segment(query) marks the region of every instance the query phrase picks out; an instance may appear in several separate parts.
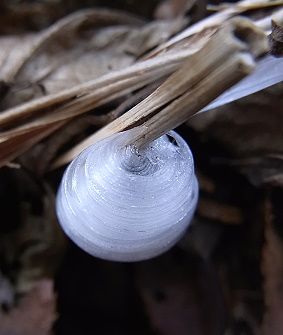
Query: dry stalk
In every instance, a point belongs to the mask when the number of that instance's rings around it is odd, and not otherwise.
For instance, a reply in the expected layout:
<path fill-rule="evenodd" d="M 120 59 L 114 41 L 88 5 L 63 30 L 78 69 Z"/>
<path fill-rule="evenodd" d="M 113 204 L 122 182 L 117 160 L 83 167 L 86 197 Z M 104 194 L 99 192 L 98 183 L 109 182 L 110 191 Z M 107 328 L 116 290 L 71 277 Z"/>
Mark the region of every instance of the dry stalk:
<path fill-rule="evenodd" d="M 167 77 L 177 69 L 188 58 L 192 63 L 187 67 L 192 68 L 193 56 L 207 44 L 212 44 L 208 41 L 217 29 L 215 27 L 196 34 L 190 39 L 185 41 L 180 45 L 174 46 L 150 59 L 142 60 L 133 65 L 121 70 L 110 73 L 97 79 L 58 93 L 34 100 L 3 112 L 0 116 L 0 127 L 3 131 L 0 134 L 0 166 L 8 162 L 57 129 L 76 116 L 85 113 L 126 94 L 154 82 L 158 79 Z M 245 42 L 253 54 L 260 54 L 265 47 L 263 41 L 263 32 L 252 26 L 249 20 L 241 20 L 241 24 L 237 23 L 237 29 L 244 26 L 244 36 L 247 31 L 253 31 L 250 40 Z M 150 98 L 155 97 L 152 101 L 146 99 L 143 104 L 148 110 L 148 115 L 175 99 L 171 92 L 174 83 L 168 81 L 167 87 L 160 96 L 160 89 Z M 192 76 L 188 84 L 182 81 L 183 75 L 177 80 L 178 95 L 184 94 L 183 89 L 187 90 L 198 82 L 200 78 L 198 73 L 201 73 L 201 63 L 208 67 L 208 72 L 212 70 L 215 64 L 210 69 L 205 59 L 209 57 L 204 53 L 201 61 L 194 66 L 199 67 L 195 75 L 186 69 L 188 79 Z M 73 149 L 74 154 L 78 154 L 85 145 L 79 146 Z M 93 138 L 103 138 L 104 128 Z M 137 116 L 144 119 L 147 115 Z M 141 109 L 141 113 L 145 113 L 145 109 Z M 92 143 L 92 140 L 88 141 L 85 143 Z M 6 153 L 9 146 L 9 154 Z M 185 87 L 178 87 L 179 84 Z M 134 126 L 130 123 L 129 127 Z M 42 129 L 46 130 L 40 133 Z M 68 160 L 73 157 L 72 154 Z M 212 54 L 211 59 L 214 59 Z"/>
<path fill-rule="evenodd" d="M 175 100 L 168 106 L 159 113 L 155 115 L 144 123 L 136 137 L 132 139 L 129 144 L 133 144 L 139 147 L 145 146 L 157 138 L 188 120 L 188 118 L 196 113 L 202 108 L 204 107 L 217 96 L 237 82 L 252 71 L 255 65 L 255 64 L 250 54 L 244 53 L 237 53 L 237 54 L 229 57 L 221 66 L 217 68 L 190 90 L 185 93 L 179 98 Z M 216 85 L 215 83 L 220 83 Z"/>
<path fill-rule="evenodd" d="M 190 26 L 169 40 L 158 47 L 152 52 L 148 56 L 156 55 L 157 53 L 167 49 L 172 46 L 181 41 L 195 34 L 197 34 L 209 28 L 218 27 L 233 16 L 240 14 L 246 11 L 262 8 L 274 6 L 274 7 L 278 6 L 283 5 L 283 0 L 275 0 L 271 1 L 267 0 L 243 0 L 227 6 L 223 7 L 223 9 L 216 13 Z"/>
<path fill-rule="evenodd" d="M 139 134 L 130 141 L 139 146 L 144 145 L 185 121 L 224 91 L 251 71 L 253 67 L 252 55 L 257 55 L 267 50 L 267 42 L 264 34 L 244 19 L 237 19 L 232 21 L 216 32 L 202 49 L 190 57 L 177 72 L 172 75 L 158 88 L 149 96 L 129 111 L 100 130 L 57 160 L 54 166 L 59 166 L 69 161 L 86 147 L 114 133 L 141 125 Z M 243 27 L 246 34 L 241 34 Z M 241 35 L 246 38 L 240 40 Z M 250 52 L 243 55 L 243 51 Z"/>
<path fill-rule="evenodd" d="M 137 63 L 124 69 L 115 71 L 105 75 L 95 80 L 82 84 L 76 86 L 70 89 L 64 90 L 59 93 L 40 98 L 2 112 L 0 116 L 0 128 L 13 125 L 17 122 L 25 120 L 33 116 L 37 116 L 44 112 L 48 107 L 49 111 L 49 115 L 57 112 L 56 106 L 60 106 L 64 103 L 72 101 L 71 100 L 85 97 L 89 94 L 95 94 L 97 90 L 106 90 L 108 94 L 111 94 L 111 90 L 107 91 L 107 87 L 113 84 L 117 86 L 122 85 L 122 89 L 124 89 L 123 82 L 128 79 L 131 88 L 134 82 L 139 83 L 145 77 L 152 76 L 152 80 L 156 78 L 157 72 L 161 72 L 164 75 L 172 73 L 185 58 L 197 51 L 193 48 L 188 50 L 182 50 L 175 53 L 166 54 L 152 59 Z"/>

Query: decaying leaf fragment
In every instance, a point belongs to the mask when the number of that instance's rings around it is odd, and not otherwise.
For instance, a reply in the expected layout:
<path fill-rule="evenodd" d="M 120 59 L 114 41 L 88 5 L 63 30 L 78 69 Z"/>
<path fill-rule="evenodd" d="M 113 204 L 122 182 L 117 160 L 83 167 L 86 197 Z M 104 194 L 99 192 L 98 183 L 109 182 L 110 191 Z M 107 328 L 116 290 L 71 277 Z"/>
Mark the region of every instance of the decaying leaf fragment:
<path fill-rule="evenodd" d="M 118 11 L 97 9 L 89 9 L 74 13 L 60 20 L 41 32 L 34 34 L 26 34 L 22 36 L 1 37 L 0 42 L 1 49 L 0 58 L 0 78 L 5 82 L 10 83 L 10 91 L 1 105 L 2 109 L 8 108 L 40 96 L 51 94 L 98 77 L 113 70 L 125 67 L 133 63 L 139 55 L 165 41 L 182 27 L 185 22 L 184 18 L 171 21 L 158 21 L 145 25 L 135 17 Z"/>
<path fill-rule="evenodd" d="M 1 117 L 9 114 L 19 127 L 1 132 L 1 161 L 6 162 L 16 157 L 61 126 L 70 118 L 129 93 L 166 73 L 172 71 L 170 66 L 160 70 L 161 65 L 157 64 L 156 70 L 149 75 L 146 68 L 144 72 L 138 65 L 130 74 L 126 71 L 143 53 L 166 40 L 183 26 L 187 20 L 181 18 L 171 21 L 160 21 L 144 24 L 134 17 L 116 11 L 91 9 L 81 11 L 70 15 L 60 20 L 45 30 L 22 40 L 23 48 L 17 49 L 18 38 L 12 38 L 5 42 L 7 45 L 0 61 L 0 78 L 7 87 L 1 103 L 1 108 L 5 109 L 20 104 L 19 108 L 6 110 Z M 99 83 L 100 77 L 110 73 L 116 73 L 121 68 L 127 72 L 118 78 L 110 75 Z M 29 123 L 25 121 L 36 113 L 37 117 Z M 31 101 L 26 105 L 22 103 Z"/>

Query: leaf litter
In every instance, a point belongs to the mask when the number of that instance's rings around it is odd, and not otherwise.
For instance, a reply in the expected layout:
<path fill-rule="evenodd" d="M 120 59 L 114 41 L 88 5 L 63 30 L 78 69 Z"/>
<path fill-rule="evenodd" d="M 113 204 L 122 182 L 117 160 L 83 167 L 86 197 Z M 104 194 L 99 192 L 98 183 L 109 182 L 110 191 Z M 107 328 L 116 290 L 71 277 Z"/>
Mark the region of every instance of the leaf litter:
<path fill-rule="evenodd" d="M 114 264 L 93 259 L 68 242 L 69 248 L 54 215 L 54 195 L 62 175 L 62 170 L 48 172 L 52 161 L 100 128 L 122 114 L 154 90 L 180 64 L 172 60 L 178 52 L 179 62 L 185 57 L 182 53 L 187 47 L 193 52 L 202 46 L 214 32 L 216 27 L 231 16 L 249 10 L 248 15 L 256 14 L 256 21 L 270 15 L 280 3 L 275 1 L 251 1 L 215 7 L 216 13 L 207 17 L 206 0 L 196 8 L 194 1 L 168 1 L 151 4 L 138 5 L 133 14 L 110 8 L 81 9 L 75 0 L 69 8 L 79 8 L 79 12 L 68 14 L 64 1 L 17 4 L 11 3 L 1 15 L 0 32 L 0 119 L 1 131 L 0 154 L 1 164 L 11 164 L 1 168 L 0 179 L 1 226 L 0 242 L 0 334 L 94 334 L 204 334 L 281 334 L 283 330 L 282 305 L 282 217 L 280 206 L 282 199 L 282 88 L 281 84 L 228 105 L 199 115 L 177 130 L 189 141 L 194 153 L 200 184 L 200 202 L 192 227 L 180 243 L 167 254 L 154 260 L 134 265 Z M 281 57 L 281 28 L 279 19 L 273 23 L 270 40 L 272 52 Z M 138 16 L 146 7 L 151 9 L 152 16 L 171 18 L 167 21 L 148 20 Z M 18 18 L 17 24 L 11 26 L 11 12 Z M 157 66 L 159 61 L 166 62 L 167 68 Z M 151 70 L 143 72 L 143 64 L 147 64 Z M 36 22 L 35 13 L 41 17 Z"/>

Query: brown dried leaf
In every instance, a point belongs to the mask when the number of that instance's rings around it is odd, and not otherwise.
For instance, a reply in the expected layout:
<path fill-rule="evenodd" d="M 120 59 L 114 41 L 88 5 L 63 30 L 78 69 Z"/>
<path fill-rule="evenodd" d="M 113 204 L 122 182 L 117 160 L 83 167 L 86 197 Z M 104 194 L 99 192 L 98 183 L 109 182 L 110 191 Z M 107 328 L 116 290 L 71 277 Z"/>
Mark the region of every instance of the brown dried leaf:
<path fill-rule="evenodd" d="M 6 314 L 0 312 L 0 331 L 1 335 L 50 335 L 53 324 L 56 319 L 56 298 L 53 289 L 53 282 L 47 279 L 43 279 L 37 283 L 31 291 L 21 298 L 17 306 L 12 309 Z"/>
<path fill-rule="evenodd" d="M 70 141 L 74 141 L 77 137 L 82 138 L 83 132 L 91 126 L 101 127 L 112 121 L 124 113 L 128 109 L 132 107 L 151 93 L 158 85 L 158 80 L 155 84 L 146 86 L 146 87 L 131 95 L 123 101 L 119 106 L 109 113 L 100 115 L 86 115 L 69 122 L 64 127 L 64 133 L 60 129 L 55 132 L 46 140 L 37 144 L 20 157 L 19 161 L 30 170 L 34 171 L 38 175 L 44 175 L 50 168 L 50 164 L 55 157 L 58 150 Z"/>
<path fill-rule="evenodd" d="M 171 35 L 180 30 L 184 22 L 181 19 L 173 22 L 154 22 L 139 28 L 132 26 L 122 26 L 105 28 L 94 32 L 89 31 L 81 33 L 81 38 L 72 39 L 72 44 L 73 48 L 69 51 L 67 48 L 59 53 L 54 53 L 53 48 L 56 47 L 53 41 L 51 51 L 48 53 L 46 49 L 50 50 L 50 45 L 43 51 L 41 59 L 31 61 L 31 72 L 34 77 L 37 74 L 32 73 L 36 62 L 42 63 L 42 57 L 46 58 L 50 71 L 43 80 L 38 79 L 44 88 L 45 94 L 52 94 L 60 91 L 99 77 L 111 71 L 114 71 L 128 66 L 134 63 L 138 57 L 161 42 L 167 40 Z M 62 46 L 62 41 L 58 41 L 58 45 Z M 46 65 L 44 70 L 46 71 Z"/>
<path fill-rule="evenodd" d="M 35 34 L 30 33 L 23 36 L 4 36 L 0 37 L 0 47 L 0 75 L 1 81 L 11 84 L 13 81 L 22 63 L 28 58 L 29 58 L 38 39 Z"/>
<path fill-rule="evenodd" d="M 27 42 L 21 40 L 22 48 L 29 50 L 24 55 L 20 52 L 22 60 L 17 59 L 19 64 L 15 64 L 14 47 L 6 52 L 10 57 L 5 57 L 5 70 L 9 69 L 11 73 L 4 78 L 14 79 L 13 86 L 1 105 L 3 109 L 10 107 L 38 96 L 52 94 L 99 77 L 104 74 L 130 65 L 143 53 L 166 40 L 173 34 L 180 30 L 185 21 L 181 18 L 174 21 L 154 22 L 140 27 L 140 21 L 119 12 L 102 10 L 86 10 L 71 15 L 59 21 L 46 30 L 32 37 L 27 36 Z"/>
<path fill-rule="evenodd" d="M 116 50 L 117 44 L 112 46 L 111 42 L 115 36 L 118 42 L 122 42 L 125 38 L 125 33 L 130 31 L 131 28 L 141 24 L 141 21 L 135 18 L 118 11 L 114 11 L 98 9 L 90 9 L 74 13 L 60 20 L 45 30 L 36 34 L 11 38 L 3 40 L 4 46 L 3 46 L 5 61 L 2 65 L 5 77 L 3 79 L 10 82 L 13 80 L 13 89 L 2 103 L 2 108 L 13 106 L 17 103 L 29 100 L 33 98 L 32 91 L 32 86 L 40 84 L 42 90 L 41 94 L 45 95 L 52 92 L 57 92 L 59 88 L 66 88 L 74 85 L 78 82 L 93 78 L 102 73 L 108 72 L 110 67 L 114 64 L 108 63 L 114 59 L 122 65 L 128 64 L 127 59 L 131 57 L 118 51 L 116 55 L 111 53 Z M 109 33 L 106 27 L 121 25 L 116 29 Z M 106 58 L 106 62 L 101 57 L 101 52 Z M 50 80 L 50 85 L 43 83 Z M 79 72 L 79 79 L 76 71 L 76 67 Z M 104 26 L 106 31 L 100 29 Z M 87 63 L 83 66 L 83 62 Z M 71 68 L 75 66 L 75 70 Z"/>
<path fill-rule="evenodd" d="M 149 67 L 142 71 L 138 64 L 136 70 L 132 69 L 132 78 L 126 70 L 126 75 L 117 73 L 120 81 L 113 75 L 112 86 L 111 81 L 112 76 L 108 77 L 105 82 L 99 80 L 76 86 L 74 90 L 62 90 L 91 78 L 97 78 L 109 71 L 124 67 L 134 62 L 138 56 L 166 39 L 182 27 L 185 21 L 181 19 L 169 22 L 156 22 L 145 25 L 139 29 L 134 28 L 140 21 L 120 13 L 103 10 L 88 10 L 73 14 L 59 21 L 39 35 L 27 54 L 20 58 L 16 64 L 7 60 L 7 64 L 13 64 L 13 67 L 7 66 L 6 78 L 13 77 L 16 83 L 1 103 L 5 107 L 16 104 L 23 100 L 30 99 L 37 95 L 61 92 L 45 98 L 2 113 L 1 118 L 5 124 L 15 121 L 22 122 L 36 112 L 42 114 L 35 120 L 6 132 L 1 132 L 1 166 L 16 157 L 32 145 L 62 125 L 61 121 L 68 121 L 68 119 L 130 92 L 161 76 L 171 70 L 170 66 L 160 70 L 160 65 L 155 62 L 156 71 L 147 74 Z M 121 27 L 108 27 L 97 29 L 102 25 L 117 24 Z M 25 82 L 24 89 L 18 89 Z M 77 75 L 75 70 L 77 65 L 79 70 Z M 129 24 L 122 26 L 121 22 Z M 69 38 L 65 38 L 67 31 Z M 85 59 L 90 56 L 89 62 Z M 58 108 L 52 109 L 54 105 Z M 176 58 L 171 61 L 176 62 Z M 59 105 L 64 102 L 64 106 Z"/>
<path fill-rule="evenodd" d="M 17 137 L 20 138 L 23 134 L 27 134 L 29 132 L 37 132 L 42 127 L 53 126 L 56 128 L 58 122 L 66 120 L 79 114 L 90 110 L 101 105 L 108 101 L 122 95 L 126 94 L 132 90 L 147 84 L 162 74 L 153 74 L 150 76 L 143 82 L 138 78 L 128 79 L 123 82 L 113 84 L 115 87 L 114 91 L 110 90 L 110 86 L 103 85 L 103 88 L 98 88 L 98 91 L 93 92 L 94 96 L 83 96 L 88 92 L 86 91 L 94 88 L 91 86 L 77 85 L 75 90 L 64 91 L 59 95 L 50 96 L 50 99 L 40 99 L 36 100 L 30 105 L 23 105 L 18 109 L 11 109 L 2 114 L 1 122 L 7 125 L 7 120 L 10 125 L 12 120 L 22 121 L 22 118 L 26 118 L 33 114 L 42 114 L 38 119 L 3 134 L 2 142 L 4 142 L 8 139 Z M 40 54 L 41 50 L 44 51 L 50 41 L 55 37 L 62 40 L 62 27 L 69 27 L 71 30 L 82 26 L 90 28 L 86 23 L 82 24 L 80 16 L 78 22 L 70 22 L 70 16 L 65 21 L 61 20 L 59 25 L 54 25 L 53 29 L 50 28 L 46 34 L 49 37 L 44 39 L 41 45 L 40 42 L 32 54 L 35 56 L 35 64 L 37 64 L 38 59 L 41 59 Z M 43 81 L 51 79 L 49 77 L 53 75 L 53 68 L 50 73 L 40 73 L 39 77 L 42 81 L 38 79 L 40 81 L 40 85 L 36 82 L 29 86 L 26 92 L 17 93 L 17 97 L 26 99 L 28 93 L 28 99 L 30 99 L 33 93 L 32 87 L 34 87 L 34 94 L 44 94 L 46 88 Z M 30 144 L 24 143 L 19 146 L 21 147 L 16 147 L 10 155 L 6 155 L 4 160 L 1 161 L 1 165 L 12 159 L 24 151 Z M 29 68 L 29 60 L 25 60 L 21 65 L 18 72 L 17 71 L 19 79 L 22 73 L 25 74 Z M 57 103 L 59 104 L 64 102 L 69 99 L 75 99 L 75 101 L 68 101 L 67 105 L 58 107 L 58 109 L 50 108 L 53 106 Z M 146 47 L 151 47 L 157 43 L 156 38 L 150 38 L 150 43 Z M 12 99 L 8 94 L 3 104 L 4 106 L 7 100 L 13 103 L 18 99 Z M 191 42 L 190 40 L 189 45 L 193 44 L 193 46 L 197 49 L 201 47 L 201 43 Z M 204 36 L 201 33 L 201 42 L 203 43 L 209 38 L 209 34 Z M 61 44 L 57 41 L 60 46 L 58 59 L 60 59 L 60 52 L 62 51 L 65 56 L 66 53 L 61 46 Z M 67 76 L 64 80 L 64 82 L 71 83 L 74 79 Z M 149 25 L 148 29 L 150 33 L 149 35 L 154 37 L 154 36 Z M 33 141 L 31 139 L 29 143 L 35 143 L 41 137 L 39 137 Z M 146 45 L 144 39 L 138 43 L 141 45 Z M 188 50 L 188 43 L 185 43 L 184 47 Z M 144 70 L 138 73 L 144 76 Z M 69 51 L 70 47 L 67 42 L 67 48 Z M 130 46 L 135 45 L 135 43 L 130 43 Z M 59 66 L 54 70 L 62 68 Z M 13 96 L 12 90 L 9 94 Z M 220 20 L 221 23 L 226 18 Z M 83 29 L 77 31 L 87 31 Z M 31 57 L 31 65 L 32 63 L 33 57 Z M 43 58 L 43 64 L 45 61 L 44 56 Z M 159 32 L 156 36 L 160 36 Z M 192 53 L 196 51 L 192 49 Z M 55 87 L 55 85 L 51 85 L 51 87 Z M 49 108 L 48 111 L 44 108 Z M 54 114 L 51 116 L 51 111 Z M 72 53 L 70 53 L 71 57 L 72 59 Z M 210 32 L 211 35 L 214 31 Z M 147 30 L 145 26 L 145 32 Z M 43 114 L 48 113 L 48 115 Z"/>

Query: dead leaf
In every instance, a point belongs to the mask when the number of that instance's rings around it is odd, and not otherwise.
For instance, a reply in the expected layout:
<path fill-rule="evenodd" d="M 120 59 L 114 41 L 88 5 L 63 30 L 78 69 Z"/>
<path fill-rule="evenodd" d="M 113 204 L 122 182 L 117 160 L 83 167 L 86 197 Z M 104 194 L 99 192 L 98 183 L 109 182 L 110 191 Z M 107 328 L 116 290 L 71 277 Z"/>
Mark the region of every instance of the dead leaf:
<path fill-rule="evenodd" d="M 112 46 L 111 41 L 116 37 L 118 43 L 125 38 L 124 34 L 134 27 L 140 25 L 142 21 L 118 11 L 89 9 L 74 13 L 60 20 L 48 28 L 36 34 L 16 37 L 2 38 L 2 53 L 3 55 L 2 70 L 0 66 L 1 80 L 3 72 L 3 79 L 13 84 L 10 92 L 2 103 L 2 109 L 13 106 L 18 102 L 23 102 L 29 100 L 33 97 L 31 91 L 26 98 L 25 90 L 21 86 L 25 85 L 28 89 L 33 85 L 40 84 L 42 88 L 42 94 L 45 95 L 49 93 L 58 91 L 58 87 L 63 88 L 71 87 L 82 80 L 84 81 L 95 78 L 98 75 L 109 71 L 113 65 L 109 61 L 115 60 L 120 63 L 116 66 L 128 64 L 127 59 L 131 57 L 126 54 L 122 55 L 118 50 L 116 54 L 111 54 L 112 51 L 116 51 L 117 44 Z M 116 25 L 120 25 L 115 35 L 115 28 L 110 34 L 107 28 Z M 50 80 L 52 84 L 44 84 L 43 80 L 48 80 L 48 76 L 51 76 Z M 101 50 L 107 59 L 101 59 Z M 96 57 L 101 64 L 98 67 Z M 15 95 L 19 97 L 13 102 Z M 106 27 L 105 31 L 101 30 L 102 27 Z M 111 49 L 107 53 L 107 47 Z M 56 73 L 60 71 L 56 77 Z M 95 63 L 88 63 L 92 61 Z"/>
<path fill-rule="evenodd" d="M 12 54 L 14 50 L 13 43 L 3 56 L 3 80 L 13 80 L 13 84 L 2 101 L 2 109 L 44 95 L 42 99 L 32 101 L 30 105 L 22 105 L 17 109 L 6 110 L 0 118 L 7 118 L 24 124 L 12 130 L 1 133 L 2 156 L 1 161 L 2 165 L 19 155 L 32 145 L 58 128 L 70 118 L 99 106 L 135 90 L 171 71 L 170 66 L 160 70 L 160 65 L 155 62 L 156 72 L 150 72 L 150 66 L 142 72 L 142 66 L 137 64 L 136 70 L 129 67 L 142 54 L 168 38 L 183 26 L 185 19 L 179 19 L 168 22 L 154 22 L 140 27 L 141 21 L 119 12 L 103 10 L 85 10 L 71 15 L 59 21 L 49 28 L 28 40 L 27 51 L 14 59 Z M 40 115 L 37 119 L 26 124 L 25 120 L 40 110 Z M 113 72 L 113 77 L 106 77 L 104 82 L 98 79 L 108 72 Z M 98 90 L 90 89 L 94 82 Z M 171 58 L 175 64 L 178 58 Z M 120 81 L 115 77 L 115 73 L 119 75 Z M 122 74 L 117 70 L 123 67 Z M 112 78 L 112 84 L 108 81 Z M 59 106 L 64 102 L 65 106 Z"/>
<path fill-rule="evenodd" d="M 12 153 L 5 156 L 5 159 L 2 159 L 2 164 L 6 164 L 10 160 L 22 153 L 27 148 L 32 144 L 36 143 L 39 139 L 45 137 L 43 136 L 29 141 L 27 136 L 29 132 L 33 132 L 37 133 L 41 127 L 55 127 L 61 121 L 66 121 L 70 118 L 99 106 L 109 101 L 110 97 L 112 100 L 126 94 L 133 90 L 145 85 L 152 81 L 152 79 L 146 79 L 149 81 L 142 82 L 139 77 L 137 85 L 133 77 L 133 81 L 126 82 L 123 89 L 119 85 L 123 83 L 115 83 L 118 87 L 115 86 L 114 91 L 110 89 L 110 85 L 108 85 L 108 93 L 104 88 L 104 95 L 100 95 L 103 93 L 103 88 L 98 92 L 93 92 L 94 96 L 81 96 L 77 97 L 75 91 L 78 92 L 80 85 L 75 86 L 78 89 L 71 92 L 63 91 L 61 97 L 50 96 L 50 100 L 44 101 L 40 99 L 30 106 L 22 105 L 21 108 L 15 110 L 11 109 L 2 114 L 1 123 L 7 124 L 7 120 L 11 120 L 8 123 L 16 119 L 20 115 L 26 118 L 35 113 L 36 112 L 45 114 L 45 113 L 49 112 L 47 115 L 42 115 L 36 120 L 14 129 L 10 132 L 8 131 L 2 134 L 3 137 L 2 142 L 4 146 L 7 139 L 10 140 L 12 136 L 14 141 L 24 136 L 26 141 L 30 143 L 22 143 L 19 147 L 15 147 Z M 32 53 L 30 59 L 26 59 L 21 63 L 17 72 L 17 78 L 19 79 L 25 72 L 25 68 L 29 74 L 29 61 L 32 65 L 32 70 L 37 63 L 41 58 L 40 55 L 40 51 L 44 51 L 46 47 L 48 47 L 47 54 L 48 56 L 48 51 L 52 49 L 48 43 L 57 38 L 57 44 L 61 46 L 57 49 L 55 41 L 55 51 L 58 49 L 58 53 L 55 62 L 55 70 L 53 71 L 52 65 L 49 71 L 47 67 L 37 67 L 41 69 L 44 68 L 44 74 L 40 73 L 38 79 L 37 77 L 36 82 L 26 88 L 21 92 L 17 91 L 17 97 L 25 99 L 31 99 L 33 94 L 31 89 L 33 84 L 34 90 L 34 94 L 48 94 L 47 81 L 55 74 L 58 69 L 64 68 L 66 60 L 66 50 L 64 50 L 64 45 L 61 41 L 62 37 L 62 33 L 69 29 L 75 29 L 82 26 L 89 28 L 87 21 L 82 24 L 81 20 L 84 20 L 78 15 L 74 15 L 62 20 L 56 25 L 56 24 L 45 33 L 44 38 L 41 38 L 41 43 L 37 44 Z M 151 36 L 149 45 L 142 39 L 139 43 L 140 46 L 147 45 L 147 48 L 151 48 L 156 44 L 160 43 L 160 32 L 157 34 L 159 42 L 157 43 L 154 35 L 151 30 L 151 26 L 150 25 L 144 29 Z M 59 105 L 59 110 L 56 110 L 56 114 L 50 115 L 50 111 L 55 112 L 52 108 L 56 102 L 61 103 L 66 99 L 70 99 L 75 97 L 77 101 L 72 101 L 61 109 Z M 64 77 L 64 81 L 63 87 L 60 86 L 63 83 L 59 83 L 59 89 L 52 81 L 51 87 L 60 90 L 69 84 L 75 81 L 74 77 Z M 9 104 L 5 105 L 7 101 L 11 101 L 13 105 L 18 100 L 12 98 L 13 94 L 13 88 L 7 95 L 3 102 L 3 106 L 9 106 Z M 58 60 L 63 59 L 61 53 L 64 55 L 64 65 L 57 64 Z M 84 45 L 85 41 L 83 39 L 83 42 L 78 44 L 77 50 L 80 55 L 80 45 Z M 202 36 L 202 42 L 206 41 L 210 36 Z M 70 51 L 69 41 L 70 40 L 66 40 L 67 50 Z M 130 37 L 131 44 L 129 44 L 132 48 L 135 44 Z M 72 52 L 68 52 L 67 56 L 73 57 Z M 38 110 L 47 106 L 49 110 Z M 83 54 L 87 54 L 87 50 L 83 48 Z M 43 57 L 43 65 L 45 64 L 46 58 Z M 35 64 L 33 64 L 33 55 L 35 58 Z M 161 31 L 164 31 L 164 27 L 161 27 Z M 83 62 L 83 66 L 85 66 L 87 62 Z M 198 42 L 197 48 L 201 47 Z M 70 17 L 73 19 L 70 24 Z M 186 48 L 188 49 L 187 43 L 185 43 Z M 155 79 L 159 76 L 155 74 Z M 71 74 L 75 73 L 72 69 Z M 169 38 L 167 34 L 165 39 Z M 138 36 L 141 35 L 139 30 Z M 18 120 L 23 121 L 20 117 Z M 133 51 L 129 53 L 133 55 Z M 50 64 L 52 64 L 52 56 Z M 42 61 L 38 62 L 42 65 Z M 58 85 L 58 81 L 56 78 L 56 82 Z M 13 87 L 17 88 L 17 84 Z M 70 67 L 75 69 L 75 66 Z M 82 90 L 87 88 L 82 87 Z M 87 70 L 86 73 L 91 72 Z M 8 97 L 10 93 L 12 96 Z M 112 36 L 113 32 L 109 35 Z M 180 24 L 178 23 L 178 28 Z M 87 32 L 83 29 L 84 32 Z"/>
<path fill-rule="evenodd" d="M 0 331 L 1 335 L 51 335 L 51 331 L 53 324 L 56 319 L 56 298 L 53 289 L 53 282 L 47 279 L 43 279 L 37 283 L 32 290 L 20 299 L 18 305 L 10 310 L 8 313 L 0 313 Z"/>
<path fill-rule="evenodd" d="M 180 30 L 185 22 L 184 18 L 172 21 L 154 22 L 141 26 L 141 21 L 123 13 L 107 10 L 91 9 L 72 14 L 60 20 L 44 31 L 31 36 L 10 38 L 8 41 L 2 40 L 9 46 L 3 45 L 3 70 L 0 64 L 0 78 L 2 78 L 1 72 L 3 72 L 3 80 L 14 83 L 2 104 L 2 109 L 6 109 L 36 97 L 36 89 L 39 85 L 42 95 L 56 93 L 60 91 L 99 77 L 104 74 L 133 64 L 139 56 L 148 50 L 165 41 L 173 34 Z M 17 48 L 20 42 L 22 48 Z"/>

